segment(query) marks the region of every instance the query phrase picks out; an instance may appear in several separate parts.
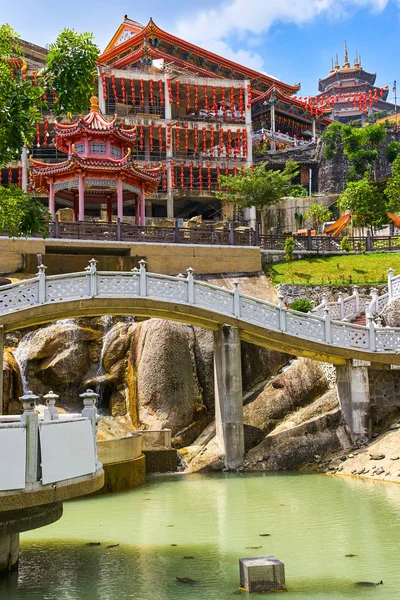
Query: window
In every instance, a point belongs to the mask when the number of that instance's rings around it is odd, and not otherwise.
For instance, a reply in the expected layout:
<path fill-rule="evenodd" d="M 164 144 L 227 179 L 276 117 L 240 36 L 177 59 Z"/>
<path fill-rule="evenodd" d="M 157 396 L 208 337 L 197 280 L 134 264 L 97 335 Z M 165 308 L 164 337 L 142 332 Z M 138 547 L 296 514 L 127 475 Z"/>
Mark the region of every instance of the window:
<path fill-rule="evenodd" d="M 106 144 L 104 143 L 91 142 L 90 145 L 90 150 L 91 154 L 106 154 Z"/>
<path fill-rule="evenodd" d="M 111 146 L 111 157 L 118 159 L 121 158 L 121 149 L 117 147 L 113 146 Z"/>
<path fill-rule="evenodd" d="M 85 144 L 83 143 L 78 143 L 74 146 L 77 154 L 84 154 L 85 148 Z"/>

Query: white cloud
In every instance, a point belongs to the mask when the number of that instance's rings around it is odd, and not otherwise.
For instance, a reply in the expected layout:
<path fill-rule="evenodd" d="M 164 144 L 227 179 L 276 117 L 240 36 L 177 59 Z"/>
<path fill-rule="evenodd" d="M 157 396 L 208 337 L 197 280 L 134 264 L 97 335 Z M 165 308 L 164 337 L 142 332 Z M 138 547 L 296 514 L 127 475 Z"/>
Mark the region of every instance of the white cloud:
<path fill-rule="evenodd" d="M 260 71 L 264 68 L 264 59 L 260 54 L 246 50 L 235 50 L 224 40 L 229 36 L 235 36 L 242 40 L 254 36 L 258 36 L 266 32 L 275 23 L 291 23 L 301 25 L 312 21 L 322 16 L 330 18 L 344 18 L 349 12 L 363 8 L 378 12 L 382 11 L 390 0 L 229 0 L 224 2 L 220 2 L 219 7 L 198 12 L 188 20 L 178 22 L 176 30 L 177 35 L 209 50 L 254 69 Z"/>

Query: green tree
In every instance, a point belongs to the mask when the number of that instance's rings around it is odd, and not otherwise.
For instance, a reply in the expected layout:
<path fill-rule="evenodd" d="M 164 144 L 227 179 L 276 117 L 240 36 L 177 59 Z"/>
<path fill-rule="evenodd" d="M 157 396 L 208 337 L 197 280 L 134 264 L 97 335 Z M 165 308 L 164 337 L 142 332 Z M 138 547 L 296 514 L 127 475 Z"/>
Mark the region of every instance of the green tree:
<path fill-rule="evenodd" d="M 320 230 L 324 222 L 329 221 L 332 215 L 331 211 L 329 209 L 318 203 L 312 203 L 304 215 L 305 219 L 311 219 L 312 223 L 312 227 L 318 231 Z"/>
<path fill-rule="evenodd" d="M 233 202 L 237 204 L 242 208 L 257 207 L 261 213 L 261 220 L 262 232 L 264 232 L 265 222 L 265 211 L 268 206 L 274 204 L 283 197 L 290 194 L 292 183 L 292 179 L 298 175 L 299 171 L 298 164 L 294 161 L 288 161 L 283 170 L 271 170 L 266 168 L 266 163 L 262 163 L 254 168 L 247 167 L 244 172 L 237 176 L 229 175 L 219 175 L 219 182 L 224 191 L 218 192 L 217 196 L 220 200 L 225 201 Z"/>
<path fill-rule="evenodd" d="M 322 135 L 321 138 L 324 143 L 324 155 L 326 159 L 331 160 L 335 158 L 342 143 L 342 123 L 335 122 L 331 123 Z"/>
<path fill-rule="evenodd" d="M 353 224 L 357 227 L 365 227 L 370 228 L 372 233 L 374 228 L 382 227 L 388 221 L 387 214 L 387 202 L 385 196 L 380 190 L 378 186 L 364 178 L 359 181 L 348 182 L 346 189 L 339 198 L 337 205 L 342 212 L 349 211 L 353 214 Z"/>
<path fill-rule="evenodd" d="M 47 224 L 51 217 L 49 212 L 39 199 L 32 197 L 15 185 L 8 187 L 0 187 L 0 232 L 7 232 L 10 237 L 27 237 L 36 233 L 40 233 L 46 236 L 48 232 Z"/>
<path fill-rule="evenodd" d="M 100 51 L 98 47 L 93 41 L 93 34 L 86 32 L 82 34 L 67 28 L 60 33 L 55 42 L 50 47 L 50 51 L 47 57 L 47 74 L 52 80 L 52 86 L 58 95 L 54 103 L 55 114 L 63 114 L 84 113 L 88 108 L 91 95 L 95 92 L 96 68 L 96 62 Z"/>
<path fill-rule="evenodd" d="M 18 34 L 8 25 L 1 25 L 0 30 L 0 168 L 20 155 L 24 144 L 31 145 L 34 140 L 36 125 L 41 119 L 40 108 L 43 102 L 42 98 L 44 91 L 40 84 L 35 86 L 32 80 L 28 78 L 23 70 L 22 51 L 20 46 Z"/>
<path fill-rule="evenodd" d="M 393 213 L 399 212 L 400 208 L 400 153 L 395 159 L 392 166 L 392 177 L 388 181 L 384 192 L 388 201 L 388 210 Z"/>
<path fill-rule="evenodd" d="M 396 141 L 391 141 L 387 146 L 385 152 L 386 157 L 388 161 L 388 162 L 393 163 L 396 158 L 400 153 L 400 142 Z"/>

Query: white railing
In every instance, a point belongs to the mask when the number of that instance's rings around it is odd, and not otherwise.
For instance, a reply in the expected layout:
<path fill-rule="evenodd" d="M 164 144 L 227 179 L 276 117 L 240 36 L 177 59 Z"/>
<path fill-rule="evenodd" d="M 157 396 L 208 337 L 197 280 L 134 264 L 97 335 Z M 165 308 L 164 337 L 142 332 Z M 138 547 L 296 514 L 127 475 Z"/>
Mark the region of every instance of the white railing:
<path fill-rule="evenodd" d="M 0 492 L 25 491 L 35 491 L 44 486 L 59 483 L 71 483 L 79 478 L 92 476 L 102 467 L 97 458 L 97 417 L 95 403 L 98 395 L 89 390 L 81 395 L 85 407 L 80 415 L 59 415 L 55 403 L 58 396 L 51 392 L 44 397 L 47 405 L 42 419 L 36 411 L 37 396 L 29 392 L 20 398 L 24 411 L 22 415 L 0 416 Z"/>
<path fill-rule="evenodd" d="M 140 262 L 140 269 L 136 268 L 129 272 L 99 272 L 96 268 L 96 262 L 93 258 L 84 272 L 46 277 L 44 265 L 40 266 L 37 277 L 11 285 L 0 287 L 0 326 L 2 322 L 2 316 L 37 306 L 75 300 L 81 300 L 95 298 L 134 298 L 138 297 L 158 300 L 175 304 L 195 306 L 206 309 L 216 314 L 230 317 L 271 330 L 283 332 L 303 339 L 345 348 L 354 347 L 360 350 L 393 353 L 393 338 L 388 339 L 386 346 L 384 333 L 379 331 L 380 327 L 373 322 L 372 317 L 373 311 L 368 311 L 367 326 L 348 324 L 352 316 L 360 311 L 360 298 L 357 290 L 349 297 L 336 304 L 335 310 L 325 302 L 322 312 L 320 305 L 314 313 L 302 313 L 287 308 L 282 297 L 278 304 L 256 299 L 240 293 L 237 281 L 232 290 L 195 280 L 191 267 L 187 271 L 187 277 L 181 274 L 175 277 L 159 274 L 147 273 L 144 260 Z M 400 294 L 400 277 L 392 278 L 391 294 Z M 378 332 L 380 343 L 376 343 Z M 400 341 L 395 350 L 400 349 Z"/>

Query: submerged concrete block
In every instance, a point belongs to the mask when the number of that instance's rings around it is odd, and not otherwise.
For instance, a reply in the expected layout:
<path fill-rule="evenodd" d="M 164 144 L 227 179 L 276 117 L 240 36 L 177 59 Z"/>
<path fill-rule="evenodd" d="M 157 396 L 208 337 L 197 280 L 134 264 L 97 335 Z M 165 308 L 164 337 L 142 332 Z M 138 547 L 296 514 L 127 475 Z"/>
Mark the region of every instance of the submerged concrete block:
<path fill-rule="evenodd" d="M 286 591 L 284 564 L 272 555 L 268 557 L 260 557 L 239 559 L 240 571 L 240 586 L 250 592 L 269 592 Z"/>

